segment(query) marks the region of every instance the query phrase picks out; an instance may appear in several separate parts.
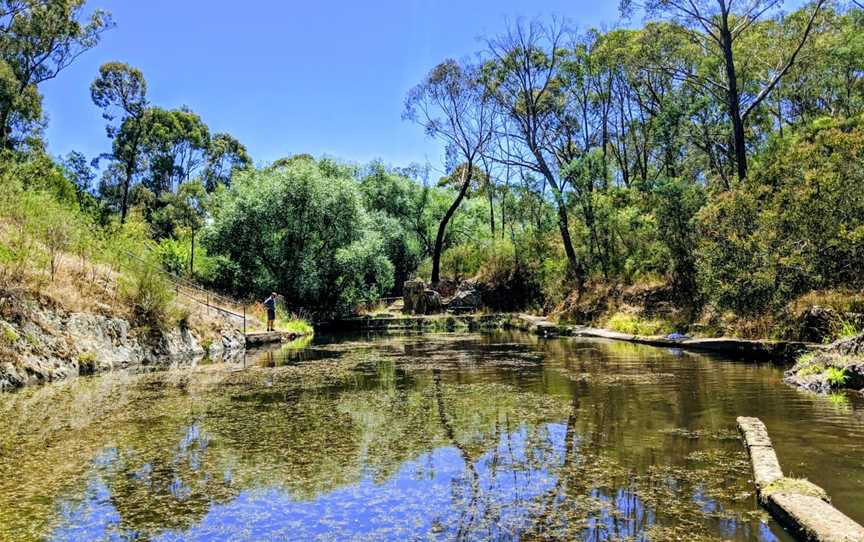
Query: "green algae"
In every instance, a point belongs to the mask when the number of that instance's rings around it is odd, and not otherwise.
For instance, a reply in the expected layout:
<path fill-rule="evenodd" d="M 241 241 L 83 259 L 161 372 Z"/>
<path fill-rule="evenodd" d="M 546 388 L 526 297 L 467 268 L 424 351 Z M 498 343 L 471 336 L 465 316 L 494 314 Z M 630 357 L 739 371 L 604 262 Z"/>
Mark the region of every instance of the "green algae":
<path fill-rule="evenodd" d="M 829 496 L 824 489 L 805 479 L 797 478 L 783 477 L 767 485 L 762 491 L 762 497 L 765 498 L 777 493 L 787 493 L 804 495 L 816 497 L 826 502 L 830 502 Z"/>

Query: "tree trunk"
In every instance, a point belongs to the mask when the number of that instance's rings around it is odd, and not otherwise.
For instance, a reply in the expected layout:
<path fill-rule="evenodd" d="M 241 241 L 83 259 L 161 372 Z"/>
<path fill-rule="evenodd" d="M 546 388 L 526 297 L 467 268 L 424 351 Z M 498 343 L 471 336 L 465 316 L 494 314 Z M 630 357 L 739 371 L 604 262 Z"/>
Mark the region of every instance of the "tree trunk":
<path fill-rule="evenodd" d="M 581 291 L 584 285 L 584 272 L 573 247 L 572 241 L 569 230 L 569 218 L 565 203 L 561 197 L 556 194 L 556 198 L 558 206 L 558 222 L 563 244 L 568 261 L 568 274 L 575 282 L 578 290 Z"/>
<path fill-rule="evenodd" d="M 464 165 L 466 171 L 464 177 L 461 188 L 457 197 L 450 206 L 441 221 L 437 232 L 435 244 L 433 252 L 433 264 L 431 280 L 433 285 L 437 285 L 440 281 L 440 259 L 447 226 L 450 220 L 460 205 L 467 191 L 471 181 L 473 173 L 473 165 L 469 162 Z"/>
<path fill-rule="evenodd" d="M 9 129 L 7 125 L 10 114 L 9 108 L 5 108 L 0 115 L 0 149 L 11 149 L 10 141 L 11 129 Z"/>
<path fill-rule="evenodd" d="M 193 228 L 191 238 L 191 249 L 190 256 L 189 273 L 190 279 L 194 278 L 194 268 L 195 246 L 195 231 Z"/>
<path fill-rule="evenodd" d="M 745 180 L 747 173 L 747 163 L 746 148 L 744 124 L 740 109 L 740 98 L 737 86 L 737 77 L 733 54 L 731 34 L 724 19 L 724 27 L 721 33 L 724 61 L 728 84 L 727 95 L 727 104 L 732 125 L 734 153 L 739 181 Z"/>
<path fill-rule="evenodd" d="M 487 185 L 487 190 L 489 198 L 490 220 L 490 226 L 491 234 L 492 238 L 495 238 L 496 230 L 495 218 L 494 207 L 494 201 L 493 194 L 490 188 Z"/>
<path fill-rule="evenodd" d="M 128 197 L 129 191 L 132 180 L 132 169 L 127 163 L 125 181 L 124 179 L 123 193 L 121 205 L 121 225 L 125 223 L 126 215 L 127 217 Z"/>

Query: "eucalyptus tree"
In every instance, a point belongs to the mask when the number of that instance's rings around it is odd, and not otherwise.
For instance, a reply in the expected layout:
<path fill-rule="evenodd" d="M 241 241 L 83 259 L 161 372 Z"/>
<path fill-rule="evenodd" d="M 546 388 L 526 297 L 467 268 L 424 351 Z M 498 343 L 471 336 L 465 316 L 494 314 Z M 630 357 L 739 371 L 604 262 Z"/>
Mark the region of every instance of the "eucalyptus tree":
<path fill-rule="evenodd" d="M 502 113 L 502 120 L 496 128 L 497 139 L 500 143 L 497 154 L 504 163 L 539 175 L 550 189 L 557 209 L 558 225 L 568 263 L 569 276 L 581 290 L 585 277 L 584 265 L 576 253 L 570 233 L 569 216 L 565 194 L 570 180 L 561 171 L 585 150 L 578 142 L 579 127 L 567 110 L 569 105 L 566 91 L 562 87 L 562 66 L 568 54 L 564 43 L 567 35 L 562 24 L 555 22 L 547 26 L 537 21 L 526 23 L 520 21 L 513 25 L 500 37 L 488 41 L 488 59 L 483 68 L 487 91 L 495 100 Z"/>
<path fill-rule="evenodd" d="M 147 84 L 142 72 L 138 69 L 119 62 L 112 62 L 101 65 L 98 76 L 90 86 L 92 102 L 103 110 L 103 118 L 107 121 L 106 130 L 107 136 L 112 139 L 112 153 L 106 156 L 117 163 L 122 170 L 120 203 L 121 223 L 125 222 L 128 209 L 129 192 L 135 177 L 143 168 L 143 151 L 147 130 L 146 113 L 149 106 L 146 96 L 147 92 Z"/>
<path fill-rule="evenodd" d="M 1 0 L 0 5 L 0 148 L 13 148 L 16 144 L 15 131 L 25 132 L 42 119 L 41 96 L 38 91 L 38 85 L 55 77 L 74 62 L 80 55 L 98 44 L 102 33 L 113 26 L 110 14 L 102 10 L 95 10 L 87 17 L 83 12 L 84 0 Z"/>
<path fill-rule="evenodd" d="M 230 186 L 231 179 L 234 173 L 247 168 L 253 164 L 245 146 L 228 133 L 217 133 L 211 138 L 206 158 L 206 163 L 203 171 L 204 185 L 210 193 L 220 185 Z"/>
<path fill-rule="evenodd" d="M 457 174 L 456 184 L 458 188 L 457 195 L 440 220 L 433 249 L 431 282 L 436 285 L 440 279 L 440 262 L 447 226 L 474 181 L 480 159 L 492 141 L 496 116 L 494 105 L 480 78 L 480 70 L 477 66 L 448 59 L 432 69 L 423 82 L 411 90 L 406 100 L 404 117 L 421 125 L 429 136 L 439 138 L 447 145 L 448 153 Z"/>
<path fill-rule="evenodd" d="M 211 143 L 209 128 L 198 115 L 187 108 L 168 110 L 157 107 L 151 107 L 146 111 L 144 124 L 147 128 L 143 149 L 148 163 L 148 171 L 144 183 L 158 196 L 165 192 L 174 192 L 185 182 L 190 180 L 201 172 L 207 161 Z"/>
<path fill-rule="evenodd" d="M 189 275 L 194 276 L 195 250 L 196 235 L 203 226 L 207 210 L 208 195 L 203 184 L 197 180 L 182 183 L 175 193 L 171 192 L 164 193 L 159 200 L 160 207 L 153 214 L 153 224 L 162 229 L 161 234 L 166 237 L 171 236 L 176 236 L 178 228 L 184 230 L 188 233 L 190 241 L 190 256 L 188 264 Z"/>
<path fill-rule="evenodd" d="M 782 7 L 784 0 L 749 0 L 737 3 L 733 0 L 648 0 L 640 4 L 632 0 L 620 0 L 619 7 L 623 14 L 631 13 L 634 7 L 641 7 L 648 16 L 668 19 L 675 23 L 671 28 L 684 32 L 692 43 L 699 45 L 706 54 L 717 59 L 722 67 L 722 76 L 718 78 L 705 69 L 697 72 L 680 70 L 678 66 L 665 64 L 660 67 L 699 86 L 724 101 L 732 130 L 733 154 L 739 181 L 747 176 L 747 148 L 746 127 L 750 116 L 777 86 L 792 66 L 808 39 L 819 14 L 828 0 L 814 0 L 809 18 L 789 51 L 780 56 L 780 60 L 754 87 L 753 92 L 747 92 L 742 85 L 737 64 L 740 51 L 738 44 L 762 20 Z"/>

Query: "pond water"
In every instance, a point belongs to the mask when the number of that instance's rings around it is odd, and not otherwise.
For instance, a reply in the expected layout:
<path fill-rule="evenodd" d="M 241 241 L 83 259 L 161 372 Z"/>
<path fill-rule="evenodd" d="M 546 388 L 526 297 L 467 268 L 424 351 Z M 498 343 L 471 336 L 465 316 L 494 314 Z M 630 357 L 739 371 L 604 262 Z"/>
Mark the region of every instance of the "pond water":
<path fill-rule="evenodd" d="M 754 415 L 766 422 L 786 474 L 807 478 L 825 488 L 842 511 L 864 522 L 864 403 L 858 396 L 820 397 L 785 387 L 779 368 L 678 351 L 596 340 L 544 339 L 519 334 L 497 333 L 318 338 L 311 344 L 250 353 L 244 362 L 138 374 L 116 373 L 0 395 L 0 540 L 544 540 L 700 540 L 781 541 L 792 540 L 755 503 L 747 457 L 736 435 L 735 416 Z"/>

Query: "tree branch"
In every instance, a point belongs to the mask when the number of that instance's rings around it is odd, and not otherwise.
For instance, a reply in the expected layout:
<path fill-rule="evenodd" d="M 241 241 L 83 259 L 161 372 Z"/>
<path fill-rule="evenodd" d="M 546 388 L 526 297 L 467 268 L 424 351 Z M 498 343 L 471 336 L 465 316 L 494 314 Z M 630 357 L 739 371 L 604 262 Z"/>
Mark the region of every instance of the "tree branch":
<path fill-rule="evenodd" d="M 799 53 L 805 44 L 810 34 L 816 18 L 819 12 L 827 0 L 817 0 L 816 5 L 809 19 L 801 39 L 798 45 L 783 67 L 759 93 L 751 104 L 746 109 L 742 115 L 742 119 L 746 119 L 751 112 L 767 97 L 794 63 Z"/>

